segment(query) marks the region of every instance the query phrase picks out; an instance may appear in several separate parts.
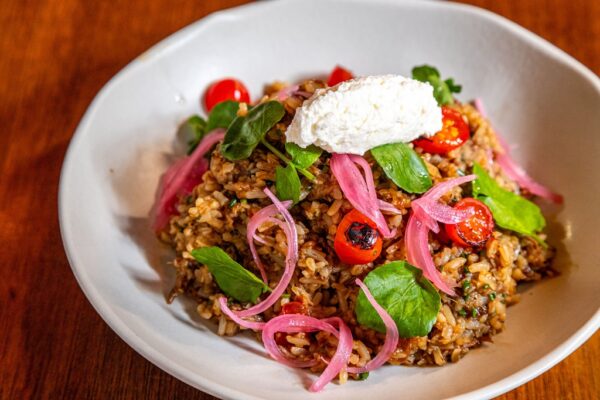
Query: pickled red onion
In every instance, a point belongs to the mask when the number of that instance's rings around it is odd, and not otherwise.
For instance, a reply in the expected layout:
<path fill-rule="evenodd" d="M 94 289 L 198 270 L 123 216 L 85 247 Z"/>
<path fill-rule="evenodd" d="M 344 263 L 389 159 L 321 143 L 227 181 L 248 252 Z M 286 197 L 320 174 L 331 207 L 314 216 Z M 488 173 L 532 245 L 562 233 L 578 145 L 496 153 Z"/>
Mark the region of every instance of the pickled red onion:
<path fill-rule="evenodd" d="M 270 356 L 276 360 L 286 365 L 294 367 L 309 367 L 316 364 L 316 360 L 301 361 L 291 360 L 285 357 L 281 352 L 274 338 L 276 332 L 282 332 L 290 333 L 305 332 L 311 332 L 319 330 L 328 332 L 334 335 L 338 338 L 338 345 L 334 355 L 321 375 L 311 386 L 308 390 L 315 392 L 321 391 L 323 387 L 337 376 L 341 370 L 347 367 L 353 344 L 352 335 L 347 325 L 339 317 L 334 317 L 320 320 L 313 317 L 296 314 L 285 314 L 276 317 L 267 322 L 264 327 L 262 334 L 262 339 L 266 349 Z M 333 326 L 337 323 L 338 329 Z"/>
<path fill-rule="evenodd" d="M 245 328 L 256 330 L 262 330 L 265 324 L 266 323 L 262 322 L 248 321 L 241 318 L 232 310 L 228 306 L 226 297 L 220 297 L 218 300 L 220 307 L 221 311 L 231 319 L 239 325 Z"/>
<path fill-rule="evenodd" d="M 370 166 L 363 157 L 356 155 L 343 154 L 333 153 L 330 162 L 331 170 L 344 194 L 352 206 L 375 223 L 383 237 L 388 238 L 395 236 L 395 231 L 390 231 L 386 221 L 380 209 L 381 204 L 378 200 L 372 173 Z M 360 172 L 357 165 L 361 167 L 363 173 Z M 386 211 L 390 211 L 390 207 L 386 206 Z"/>
<path fill-rule="evenodd" d="M 355 373 L 362 373 L 371 371 L 378 368 L 387 362 L 397 347 L 399 339 L 399 334 L 397 326 L 395 322 L 386 310 L 381 307 L 374 298 L 368 288 L 358 277 L 355 281 L 358 286 L 362 289 L 369 301 L 383 321 L 386 328 L 386 335 L 384 344 L 377 355 L 363 367 L 355 368 L 354 367 L 348 368 L 348 372 Z"/>
<path fill-rule="evenodd" d="M 497 155 L 497 162 L 508 177 L 517 183 L 520 187 L 524 188 L 533 194 L 546 199 L 557 204 L 562 204 L 564 200 L 563 196 L 554 192 L 545 186 L 539 183 L 529 176 L 525 170 L 514 160 L 510 154 L 510 149 L 505 141 L 498 132 L 494 132 L 498 141 L 503 151 L 504 152 Z M 481 99 L 478 98 L 473 101 L 475 107 L 482 116 L 487 118 L 487 114 L 485 108 Z"/>
<path fill-rule="evenodd" d="M 254 261 L 261 274 L 263 281 L 267 284 L 267 278 L 263 263 L 258 255 L 254 242 L 255 240 L 262 244 L 266 243 L 261 238 L 256 235 L 256 231 L 262 223 L 267 222 L 270 218 L 280 213 L 274 204 L 263 208 L 254 214 L 250 219 L 247 226 L 247 235 L 246 235 L 249 247 Z M 288 200 L 281 203 L 288 209 L 293 202 Z"/>
<path fill-rule="evenodd" d="M 275 219 L 271 222 L 276 222 L 282 229 L 286 235 L 287 243 L 287 248 L 284 271 L 277 285 L 266 299 L 252 307 L 235 313 L 240 318 L 252 316 L 263 312 L 274 304 L 281 296 L 289 284 L 293 274 L 298 258 L 298 247 L 297 232 L 295 224 L 285 205 L 277 199 L 269 189 L 265 187 L 264 192 L 270 198 L 274 205 L 285 221 Z"/>
<path fill-rule="evenodd" d="M 456 284 L 450 280 L 445 279 L 436 268 L 429 249 L 429 230 L 439 233 L 439 222 L 450 224 L 455 224 L 468 218 L 472 215 L 472 211 L 460 211 L 438 202 L 440 197 L 454 187 L 471 181 L 475 179 L 475 175 L 454 178 L 437 184 L 420 198 L 412 202 L 411 206 L 413 210 L 409 218 L 405 234 L 408 262 L 423 270 L 424 276 L 428 279 L 440 290 L 450 295 L 454 295 L 452 288 Z"/>
<path fill-rule="evenodd" d="M 154 231 L 159 231 L 165 227 L 171 216 L 177 213 L 176 206 L 180 196 L 188 195 L 197 184 L 201 182 L 203 174 L 208 170 L 209 164 L 204 155 L 217 143 L 223 140 L 225 133 L 224 129 L 219 128 L 212 131 L 205 136 L 191 155 L 179 160 L 170 167 L 162 176 L 157 192 L 157 199 L 152 209 L 153 227 Z"/>
<path fill-rule="evenodd" d="M 288 85 L 277 92 L 275 96 L 279 101 L 283 101 L 293 94 L 298 91 L 299 87 L 298 85 Z"/>

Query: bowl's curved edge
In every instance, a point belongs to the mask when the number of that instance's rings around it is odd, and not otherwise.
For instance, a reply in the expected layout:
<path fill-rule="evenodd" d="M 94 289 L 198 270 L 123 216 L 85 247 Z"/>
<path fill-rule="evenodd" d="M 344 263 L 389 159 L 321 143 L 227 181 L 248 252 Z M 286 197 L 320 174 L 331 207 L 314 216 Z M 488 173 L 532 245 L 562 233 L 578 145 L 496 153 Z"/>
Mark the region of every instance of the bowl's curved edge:
<path fill-rule="evenodd" d="M 215 396 L 226 399 L 258 399 L 258 398 L 211 381 L 170 363 L 166 357 L 151 347 L 138 343 L 136 334 L 115 314 L 95 290 L 82 270 L 78 270 L 74 265 L 82 265 L 72 250 L 75 246 L 67 223 L 66 192 L 66 183 L 70 173 L 73 155 L 80 143 L 98 104 L 118 82 L 134 72 L 145 60 L 159 56 L 162 51 L 171 47 L 222 19 L 235 18 L 249 11 L 256 11 L 275 6 L 284 7 L 286 3 L 297 2 L 302 0 L 280 0 L 275 2 L 254 3 L 216 12 L 187 26 L 164 39 L 133 60 L 106 83 L 93 100 L 84 115 L 75 132 L 65 155 L 60 175 L 58 202 L 60 233 L 69 263 L 79 285 L 94 309 L 117 335 L 139 354 L 161 369 L 188 384 Z M 566 357 L 593 335 L 600 325 L 600 310 L 597 310 L 590 320 L 569 338 L 551 352 L 534 363 L 495 383 L 452 398 L 455 399 L 485 399 L 500 395 L 538 376 L 555 365 Z M 541 49 L 549 56 L 579 73 L 600 93 L 600 80 L 592 71 L 563 51 L 547 41 L 507 19 L 484 9 L 468 5 L 425 0 L 407 0 L 401 3 L 417 6 L 451 8 L 460 9 L 503 26 L 524 40 Z M 376 0 L 380 3 L 399 4 L 391 0 Z M 326 0 L 332 2 L 347 2 L 347 0 Z M 361 3 L 365 0 L 350 0 L 352 2 Z"/>

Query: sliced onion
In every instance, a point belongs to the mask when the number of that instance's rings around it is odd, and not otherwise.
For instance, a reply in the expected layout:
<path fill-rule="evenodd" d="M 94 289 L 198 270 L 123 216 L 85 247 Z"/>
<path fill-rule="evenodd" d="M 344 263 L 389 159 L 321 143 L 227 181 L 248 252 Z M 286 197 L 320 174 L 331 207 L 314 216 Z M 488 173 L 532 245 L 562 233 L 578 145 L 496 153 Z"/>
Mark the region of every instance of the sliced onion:
<path fill-rule="evenodd" d="M 451 287 L 456 285 L 454 282 L 446 281 L 442 276 L 435 266 L 429 248 L 428 228 L 423 224 L 413 212 L 409 218 L 405 234 L 405 240 L 407 251 L 407 258 L 409 263 L 421 269 L 425 277 L 433 283 L 438 289 L 451 296 L 455 294 Z"/>
<path fill-rule="evenodd" d="M 354 208 L 373 221 L 384 238 L 393 237 L 396 233 L 390 230 L 384 217 L 380 209 L 380 205 L 375 188 L 371 169 L 367 161 L 358 155 L 340 154 L 334 153 L 330 160 L 330 165 L 332 172 L 345 196 Z M 359 165 L 363 171 L 364 177 L 356 166 Z"/>
<path fill-rule="evenodd" d="M 378 304 L 365 284 L 358 278 L 355 281 L 363 291 L 369 301 L 383 321 L 386 328 L 386 336 L 385 341 L 377 356 L 367 363 L 365 366 L 357 368 L 348 368 L 348 372 L 355 373 L 362 373 L 374 370 L 385 364 L 389 359 L 398 346 L 399 334 L 397 326 L 395 322 L 386 310 Z"/>
<path fill-rule="evenodd" d="M 499 154 L 497 158 L 497 162 L 509 178 L 513 180 L 521 187 L 526 189 L 533 194 L 546 199 L 557 204 L 562 204 L 564 200 L 563 196 L 554 192 L 545 186 L 537 182 L 527 174 L 525 170 L 515 162 L 513 158 L 506 152 L 503 154 Z"/>
<path fill-rule="evenodd" d="M 254 261 L 261 274 L 263 281 L 267 284 L 267 278 L 263 263 L 258 255 L 256 248 L 254 244 L 254 239 L 260 243 L 265 244 L 264 240 L 256 235 L 256 231 L 263 223 L 268 221 L 272 217 L 276 216 L 280 212 L 274 204 L 263 208 L 253 215 L 249 221 L 247 227 L 247 235 L 246 235 L 249 247 Z M 288 201 L 281 202 L 287 208 L 291 207 L 292 202 L 288 200 Z"/>
<path fill-rule="evenodd" d="M 264 322 L 247 321 L 241 318 L 233 311 L 228 307 L 227 302 L 227 297 L 220 297 L 218 300 L 220 307 L 221 311 L 231 319 L 239 325 L 245 328 L 249 329 L 258 330 L 262 330 L 265 324 Z"/>
<path fill-rule="evenodd" d="M 184 196 L 190 193 L 197 184 L 201 182 L 203 174 L 208 170 L 209 164 L 204 155 L 217 143 L 223 140 L 225 133 L 224 129 L 219 128 L 212 131 L 205 136 L 192 154 L 174 163 L 165 173 L 161 179 L 157 193 L 157 199 L 152 209 L 153 227 L 155 231 L 159 231 L 164 228 L 169 221 L 171 216 L 177 213 L 176 206 L 180 196 Z"/>
<path fill-rule="evenodd" d="M 301 361 L 291 360 L 283 355 L 274 339 L 275 333 L 280 332 L 292 333 L 303 332 L 325 331 L 335 335 L 338 339 L 338 346 L 334 355 L 321 375 L 311 386 L 309 390 L 315 392 L 321 391 L 323 387 L 337 376 L 342 369 L 347 367 L 352 348 L 353 341 L 350 330 L 344 322 L 340 318 L 336 317 L 320 320 L 313 317 L 297 314 L 290 314 L 277 316 L 266 323 L 262 333 L 262 339 L 266 349 L 270 356 L 276 360 L 286 365 L 294 367 L 309 367 L 316 364 L 316 360 Z M 338 326 L 338 329 L 334 328 L 334 324 Z"/>
<path fill-rule="evenodd" d="M 298 85 L 288 85 L 277 92 L 276 96 L 277 100 L 282 101 L 286 100 L 289 97 L 293 94 L 298 91 L 299 87 Z"/>
<path fill-rule="evenodd" d="M 285 221 L 275 220 L 280 226 L 286 235 L 287 243 L 287 251 L 285 261 L 285 267 L 280 281 L 267 298 L 261 302 L 250 308 L 236 313 L 240 318 L 249 317 L 263 312 L 274 304 L 281 296 L 289 284 L 293 274 L 298 258 L 298 247 L 297 232 L 294 220 L 284 204 L 277 199 L 269 189 L 265 187 L 264 192 L 272 201 L 274 205 Z"/>
<path fill-rule="evenodd" d="M 505 141 L 499 133 L 495 131 L 496 137 L 503 150 L 503 153 L 497 156 L 497 162 L 508 177 L 517 183 L 520 187 L 524 188 L 533 194 L 546 199 L 557 204 L 562 204 L 564 200 L 563 196 L 554 192 L 545 186 L 539 183 L 532 178 L 527 173 L 511 156 L 509 147 Z M 475 107 L 482 116 L 487 118 L 487 114 L 485 108 L 481 99 L 478 98 L 473 101 Z"/>
<path fill-rule="evenodd" d="M 382 200 L 378 200 L 379 209 L 383 212 L 388 213 L 394 215 L 401 215 L 402 213 L 401 211 L 392 204 L 388 202 L 386 202 Z"/>

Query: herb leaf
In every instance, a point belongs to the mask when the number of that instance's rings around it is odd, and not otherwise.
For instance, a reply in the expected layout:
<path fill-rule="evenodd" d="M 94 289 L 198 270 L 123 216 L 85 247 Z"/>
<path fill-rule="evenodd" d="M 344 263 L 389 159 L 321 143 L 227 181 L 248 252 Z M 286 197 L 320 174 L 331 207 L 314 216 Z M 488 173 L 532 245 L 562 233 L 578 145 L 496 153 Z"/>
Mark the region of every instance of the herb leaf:
<path fill-rule="evenodd" d="M 207 266 L 209 270 L 214 277 L 219 287 L 229 296 L 241 302 L 254 302 L 261 294 L 270 290 L 268 286 L 254 274 L 243 267 L 235 261 L 225 252 L 221 248 L 214 247 L 203 247 L 192 250 L 191 255 L 199 262 Z"/>
<path fill-rule="evenodd" d="M 387 177 L 393 181 L 398 186 L 409 193 L 423 193 L 432 187 L 432 181 L 424 162 L 418 154 L 405 143 L 395 143 L 379 146 L 371 149 L 371 154 L 384 171 Z"/>
<path fill-rule="evenodd" d="M 434 67 L 426 65 L 417 66 L 412 69 L 412 78 L 422 82 L 429 82 L 433 87 L 433 93 L 439 105 L 443 105 L 452 104 L 454 101 L 452 93 L 460 93 L 462 88 L 461 85 L 455 84 L 452 78 L 443 81 L 438 70 Z"/>
<path fill-rule="evenodd" d="M 188 143 L 188 149 L 187 154 L 191 154 L 208 131 L 206 130 L 207 122 L 203 118 L 197 115 L 194 115 L 189 118 L 183 123 L 178 127 L 177 137 L 184 140 Z"/>
<path fill-rule="evenodd" d="M 275 183 L 276 187 L 277 197 L 281 200 L 292 200 L 294 204 L 298 202 L 300 198 L 301 187 L 301 183 L 295 168 L 293 164 L 289 164 L 285 168 L 278 166 L 275 171 L 276 181 Z"/>
<path fill-rule="evenodd" d="M 545 225 L 545 220 L 538 206 L 524 198 L 514 193 L 501 188 L 494 179 L 490 177 L 484 169 L 479 164 L 475 163 L 472 171 L 477 175 L 477 179 L 472 183 L 474 197 L 484 202 L 490 209 L 497 224 L 502 227 L 525 235 L 530 235 L 536 237 L 537 232 L 541 231 Z"/>
<path fill-rule="evenodd" d="M 422 271 L 404 261 L 396 261 L 378 267 L 371 271 L 364 280 L 364 284 L 368 287 L 376 301 L 388 312 L 397 325 L 400 336 L 405 338 L 428 335 L 433 326 L 441 305 L 441 298 L 434 286 L 423 276 Z M 382 320 L 366 297 L 363 291 L 359 292 L 355 308 L 357 319 L 360 324 L 380 332 L 385 332 L 386 328 Z"/>
<path fill-rule="evenodd" d="M 219 103 L 213 107 L 209 115 L 207 124 L 206 128 L 207 132 L 209 132 L 217 128 L 228 128 L 229 126 L 237 116 L 237 112 L 239 108 L 239 103 L 236 101 L 228 100 Z"/>
<path fill-rule="evenodd" d="M 290 142 L 286 142 L 285 147 L 286 151 L 291 155 L 292 161 L 297 167 L 302 168 L 306 168 L 310 166 L 315 163 L 322 153 L 322 149 L 314 145 L 311 145 L 305 148 L 303 148 L 294 143 Z"/>
<path fill-rule="evenodd" d="M 274 101 L 270 101 L 261 104 L 251 109 L 246 116 L 240 116 L 236 117 L 228 128 L 221 148 L 221 152 L 226 159 L 233 161 L 244 159 L 250 156 L 254 149 L 265 136 L 267 132 L 284 116 L 285 111 L 281 103 Z"/>

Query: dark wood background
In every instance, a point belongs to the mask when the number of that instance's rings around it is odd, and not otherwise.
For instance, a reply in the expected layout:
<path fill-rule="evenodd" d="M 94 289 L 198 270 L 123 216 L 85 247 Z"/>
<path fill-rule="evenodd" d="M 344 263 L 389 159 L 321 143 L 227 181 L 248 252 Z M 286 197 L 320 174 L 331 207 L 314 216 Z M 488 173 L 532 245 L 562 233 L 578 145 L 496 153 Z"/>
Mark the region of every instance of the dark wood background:
<path fill-rule="evenodd" d="M 243 3 L 243 0 L 145 0 L 123 1 L 51 0 L 2 0 L 0 10 L 0 272 L 0 399 L 43 398 L 166 398 L 206 399 L 211 397 L 171 377 L 138 355 L 115 335 L 94 311 L 77 285 L 63 251 L 57 219 L 57 190 L 61 163 L 71 137 L 81 117 L 98 90 L 129 61 L 166 36 L 213 11 Z M 529 0 L 523 1 L 467 0 L 514 20 L 568 52 L 598 74 L 600 70 L 600 0 Z M 501 397 L 505 399 L 593 399 L 600 393 L 600 333 L 594 337 L 567 359 L 540 377 Z"/>

